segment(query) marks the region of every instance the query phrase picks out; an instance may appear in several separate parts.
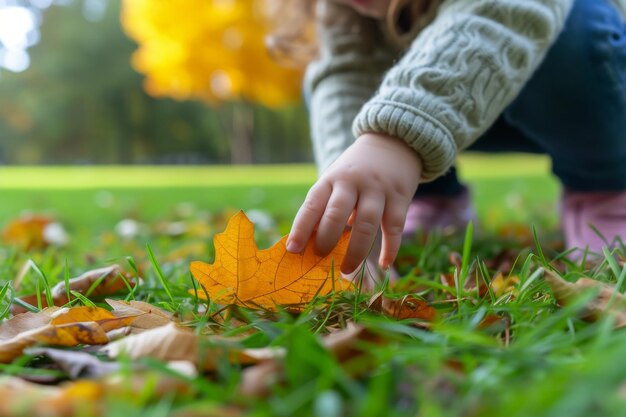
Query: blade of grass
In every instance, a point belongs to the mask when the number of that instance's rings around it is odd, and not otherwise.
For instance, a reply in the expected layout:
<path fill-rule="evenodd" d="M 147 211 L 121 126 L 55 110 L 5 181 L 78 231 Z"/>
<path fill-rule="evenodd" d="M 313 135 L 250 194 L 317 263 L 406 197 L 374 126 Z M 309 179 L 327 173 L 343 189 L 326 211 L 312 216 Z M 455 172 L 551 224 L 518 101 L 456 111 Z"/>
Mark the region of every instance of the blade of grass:
<path fill-rule="evenodd" d="M 327 308 L 327 312 L 324 318 L 317 328 L 314 332 L 314 334 L 318 334 L 328 321 L 334 309 L 336 300 L 335 291 L 334 267 L 334 258 L 331 261 L 331 278 L 332 282 L 331 297 L 331 305 Z M 319 287 L 322 288 L 322 286 Z"/>
<path fill-rule="evenodd" d="M 35 283 L 35 289 L 37 301 L 37 306 L 38 310 L 42 310 L 43 306 L 41 297 L 40 280 L 41 279 L 37 279 Z"/>
<path fill-rule="evenodd" d="M 157 261 L 149 244 L 146 244 L 146 247 L 150 261 L 162 286 L 169 298 L 172 303 L 174 303 L 174 298 L 167 282 Z"/>
<path fill-rule="evenodd" d="M 467 226 L 463 246 L 462 260 L 461 264 L 460 279 L 460 285 L 462 289 L 465 285 L 465 281 L 467 278 L 469 267 L 471 250 L 472 246 L 473 232 L 473 222 L 470 221 Z"/>
<path fill-rule="evenodd" d="M 119 277 L 122 279 L 129 290 L 129 294 L 125 297 L 126 301 L 131 300 L 135 300 L 135 293 L 139 287 L 140 279 L 139 272 L 135 262 L 133 258 L 128 255 L 125 259 L 131 268 L 133 272 L 136 285 L 135 286 L 131 286 L 127 279 L 120 272 Z"/>
<path fill-rule="evenodd" d="M 47 305 L 52 307 L 54 304 L 49 281 L 46 275 L 39 267 L 35 262 L 31 261 L 31 267 L 36 271 L 39 276 L 39 279 L 43 280 L 44 286 L 44 293 L 46 297 Z M 40 288 L 37 289 L 37 295 L 41 292 Z M 38 302 L 41 302 L 39 298 L 38 297 Z M 40 281 L 38 279 L 37 283 Z"/>
<path fill-rule="evenodd" d="M 477 288 L 479 288 L 478 274 L 485 284 L 491 301 L 493 304 L 496 300 L 496 297 L 490 284 L 490 274 L 486 265 L 483 261 L 477 259 L 477 271 L 480 273 L 477 273 Z"/>
<path fill-rule="evenodd" d="M 189 271 L 189 277 L 193 288 L 194 296 L 193 305 L 194 311 L 197 311 L 198 303 L 198 291 L 196 283 L 194 278 L 192 274 Z"/>
<path fill-rule="evenodd" d="M 605 259 L 611 270 L 617 279 L 619 279 L 619 278 L 622 273 L 622 271 L 617 262 L 613 254 L 608 248 L 609 247 L 605 246 L 602 249 Z"/>
<path fill-rule="evenodd" d="M 355 295 L 353 303 L 353 318 L 357 320 L 358 314 L 358 305 L 365 275 L 365 271 L 367 262 L 363 262 L 363 263 L 358 274 L 359 276 L 358 283 L 356 287 Z M 334 261 L 333 259 L 332 268 L 334 272 Z"/>
<path fill-rule="evenodd" d="M 70 286 L 69 282 L 70 278 L 68 262 L 68 258 L 65 258 L 64 275 L 65 288 L 66 296 L 69 303 L 71 300 Z"/>
<path fill-rule="evenodd" d="M 11 303 L 19 306 L 31 312 L 37 313 L 41 311 L 41 308 L 39 308 L 28 303 L 27 303 L 19 298 L 13 298 Z M 39 297 L 38 301 L 38 304 L 41 305 L 41 299 Z"/>
<path fill-rule="evenodd" d="M 470 221 L 467 226 L 463 244 L 463 249 L 460 272 L 456 266 L 454 270 L 454 279 L 457 302 L 457 306 L 461 309 L 464 292 L 465 284 L 469 270 L 471 249 L 472 245 L 473 223 Z"/>
<path fill-rule="evenodd" d="M 539 258 L 544 266 L 546 267 L 549 265 L 546 259 L 540 244 L 539 241 L 536 229 L 534 223 L 531 227 L 532 235 L 534 244 Z"/>
<path fill-rule="evenodd" d="M 0 291 L 0 301 L 4 301 L 8 291 L 11 287 L 11 282 L 7 282 L 2 288 Z M 0 312 L 0 320 L 4 319 L 10 311 L 11 303 L 9 300 L 6 307 Z"/>
<path fill-rule="evenodd" d="M 616 290 L 611 292 L 611 295 L 606 307 L 608 312 L 613 306 L 618 295 L 622 295 L 619 290 L 623 285 L 624 281 L 626 278 L 626 265 L 621 271 L 612 253 L 608 249 L 608 248 L 604 246 L 603 251 L 606 259 L 609 265 L 613 272 L 616 276 L 617 280 L 615 287 Z"/>
<path fill-rule="evenodd" d="M 84 295 L 88 298 L 92 293 L 102 282 L 105 279 L 107 275 L 108 274 L 104 273 L 100 276 L 93 282 L 92 283 L 87 290 Z"/>
<path fill-rule="evenodd" d="M 91 307 L 96 307 L 96 304 L 94 303 L 82 294 L 76 291 L 70 290 L 71 294 L 84 304 L 83 305 Z"/>

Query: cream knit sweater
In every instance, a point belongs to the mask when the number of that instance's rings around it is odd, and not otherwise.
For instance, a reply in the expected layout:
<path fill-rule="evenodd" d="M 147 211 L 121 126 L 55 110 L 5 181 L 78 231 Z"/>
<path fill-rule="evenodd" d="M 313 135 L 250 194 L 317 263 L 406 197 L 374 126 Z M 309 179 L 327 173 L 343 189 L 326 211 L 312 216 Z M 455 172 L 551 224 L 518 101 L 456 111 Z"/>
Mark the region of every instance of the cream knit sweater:
<path fill-rule="evenodd" d="M 348 7 L 336 4 L 329 0 L 319 0 L 318 17 L 318 34 L 321 46 L 320 57 L 308 67 L 305 82 L 305 92 L 310 96 L 311 126 L 315 157 L 321 173 L 360 135 L 369 132 L 382 133 L 401 138 L 420 155 L 424 165 L 422 181 L 433 180 L 449 169 L 459 151 L 469 146 L 487 130 L 519 92 L 541 62 L 547 51 L 562 29 L 574 0 L 446 0 L 442 2 L 433 21 L 420 32 L 406 50 L 399 50 L 388 41 L 379 22 L 361 16 Z M 616 4 L 626 11 L 626 0 L 615 0 Z"/>

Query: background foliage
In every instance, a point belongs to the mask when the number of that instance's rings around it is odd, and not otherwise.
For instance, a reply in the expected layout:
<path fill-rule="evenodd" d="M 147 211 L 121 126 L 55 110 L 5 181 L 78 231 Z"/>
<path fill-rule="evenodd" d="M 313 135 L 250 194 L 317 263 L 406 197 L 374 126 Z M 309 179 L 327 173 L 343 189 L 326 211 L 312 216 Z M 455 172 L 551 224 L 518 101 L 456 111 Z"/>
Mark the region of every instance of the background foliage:
<path fill-rule="evenodd" d="M 120 23 L 121 5 L 119 1 L 106 1 L 106 8 L 99 20 L 86 19 L 83 12 L 83 1 L 66 1 L 66 6 L 54 6 L 44 11 L 40 42 L 30 50 L 31 66 L 22 73 L 0 72 L 0 164 L 32 164 L 227 163 L 233 160 L 240 162 L 267 163 L 307 161 L 311 159 L 305 110 L 296 102 L 271 110 L 260 105 L 232 102 L 213 108 L 202 102 L 152 98 L 143 91 L 143 77 L 131 68 L 131 55 L 138 47 L 123 32 Z M 250 148 L 238 158 L 233 145 L 233 116 L 243 112 L 245 117 L 254 121 L 254 128 L 244 132 Z"/>

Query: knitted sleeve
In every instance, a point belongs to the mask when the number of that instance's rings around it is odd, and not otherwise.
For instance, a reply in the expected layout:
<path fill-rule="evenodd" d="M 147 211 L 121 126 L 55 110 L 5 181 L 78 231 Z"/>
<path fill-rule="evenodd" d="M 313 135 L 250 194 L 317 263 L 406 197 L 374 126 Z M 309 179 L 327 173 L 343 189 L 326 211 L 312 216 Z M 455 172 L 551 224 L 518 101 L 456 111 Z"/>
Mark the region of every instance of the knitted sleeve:
<path fill-rule="evenodd" d="M 378 23 L 374 20 L 361 16 L 348 7 L 337 4 L 329 0 L 319 0 L 317 14 L 318 35 L 320 46 L 319 58 L 308 66 L 304 82 L 305 96 L 309 104 L 311 131 L 314 153 L 319 172 L 323 172 L 355 139 L 352 132 L 352 125 L 355 117 L 362 107 L 373 95 L 382 80 L 383 74 L 392 64 L 393 59 L 398 54 L 395 49 L 386 44 Z"/>
<path fill-rule="evenodd" d="M 483 134 L 509 103 L 515 98 L 542 60 L 546 52 L 562 29 L 573 0 L 447 0 L 441 5 L 434 21 L 419 34 L 401 60 L 388 72 L 375 96 L 365 104 L 354 121 L 353 129 L 356 137 L 367 132 L 383 133 L 404 139 L 421 157 L 424 163 L 423 181 L 431 180 L 442 174 L 452 165 L 458 150 L 466 148 Z"/>

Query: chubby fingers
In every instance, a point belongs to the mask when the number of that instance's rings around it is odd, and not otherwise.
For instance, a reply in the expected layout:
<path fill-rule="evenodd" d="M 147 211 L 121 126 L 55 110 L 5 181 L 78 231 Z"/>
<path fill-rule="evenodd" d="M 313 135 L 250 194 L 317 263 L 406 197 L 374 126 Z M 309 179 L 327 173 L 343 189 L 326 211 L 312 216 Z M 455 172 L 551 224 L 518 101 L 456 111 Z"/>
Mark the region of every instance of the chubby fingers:
<path fill-rule="evenodd" d="M 286 244 L 287 251 L 294 253 L 301 252 L 306 245 L 315 227 L 324 213 L 328 202 L 332 192 L 332 187 L 326 183 L 316 183 L 309 191 L 295 218 Z"/>
<path fill-rule="evenodd" d="M 357 193 L 356 189 L 348 185 L 338 183 L 333 186 L 333 190 L 319 224 L 316 234 L 315 250 L 318 255 L 322 256 L 326 256 L 336 245 L 345 228 L 349 218 L 355 207 L 357 200 Z"/>
<path fill-rule="evenodd" d="M 409 202 L 402 198 L 397 197 L 392 199 L 388 200 L 382 219 L 382 246 L 379 261 L 379 265 L 383 268 L 387 268 L 392 264 L 396 257 L 401 244 L 403 230 L 409 203 Z"/>
<path fill-rule="evenodd" d="M 384 195 L 374 192 L 360 195 L 352 230 L 349 245 L 341 267 L 341 272 L 347 274 L 357 269 L 362 262 L 367 256 L 381 224 L 381 220 L 385 207 L 385 200 Z"/>

